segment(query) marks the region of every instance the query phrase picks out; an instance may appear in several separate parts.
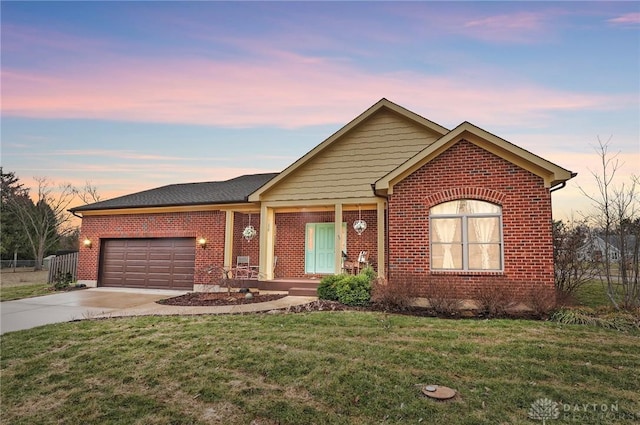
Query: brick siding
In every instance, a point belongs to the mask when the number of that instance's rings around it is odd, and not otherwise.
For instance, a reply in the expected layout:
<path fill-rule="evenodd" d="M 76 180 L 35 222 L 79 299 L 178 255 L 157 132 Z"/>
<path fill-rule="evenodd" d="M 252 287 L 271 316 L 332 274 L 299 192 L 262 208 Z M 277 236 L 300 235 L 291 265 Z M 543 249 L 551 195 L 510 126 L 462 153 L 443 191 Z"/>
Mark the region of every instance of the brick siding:
<path fill-rule="evenodd" d="M 459 142 L 396 185 L 393 193 L 389 198 L 389 281 L 407 279 L 416 280 L 420 295 L 426 295 L 430 282 L 445 282 L 455 286 L 455 293 L 461 298 L 477 298 L 479 293 L 491 286 L 498 288 L 518 300 L 524 301 L 534 290 L 550 294 L 554 291 L 552 234 L 551 195 L 541 178 L 465 140 Z M 488 201 L 502 206 L 504 254 L 504 269 L 500 272 L 456 272 L 430 271 L 429 212 L 432 206 L 447 201 L 464 198 Z"/>
<path fill-rule="evenodd" d="M 92 241 L 92 248 L 87 248 L 80 244 L 80 252 L 78 264 L 78 280 L 97 280 L 101 245 L 99 240 L 114 238 L 142 238 L 187 237 L 194 238 L 194 245 L 197 238 L 204 237 L 208 241 L 205 249 L 197 247 L 195 253 L 195 284 L 206 283 L 207 274 L 200 271 L 211 265 L 223 266 L 224 247 L 225 213 L 219 211 L 204 212 L 118 215 L 100 216 L 87 216 L 82 219 L 81 239 L 88 238 Z"/>
<path fill-rule="evenodd" d="M 234 265 L 236 264 L 238 256 L 250 256 L 250 265 L 255 266 L 259 266 L 260 250 L 260 214 L 252 214 L 249 221 L 249 214 L 239 213 L 234 213 L 234 239 L 232 263 Z M 243 231 L 250 223 L 258 233 L 256 235 L 252 240 L 248 241 L 243 236 Z"/>

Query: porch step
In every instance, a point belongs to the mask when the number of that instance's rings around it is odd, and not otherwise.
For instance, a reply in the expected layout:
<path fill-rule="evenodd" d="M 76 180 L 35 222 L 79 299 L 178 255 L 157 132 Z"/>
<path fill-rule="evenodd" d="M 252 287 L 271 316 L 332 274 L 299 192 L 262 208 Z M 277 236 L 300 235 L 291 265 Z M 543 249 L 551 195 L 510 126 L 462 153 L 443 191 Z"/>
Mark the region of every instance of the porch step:
<path fill-rule="evenodd" d="M 317 296 L 317 289 L 316 287 L 312 288 L 308 287 L 293 287 L 288 289 L 288 294 L 291 296 Z"/>
<path fill-rule="evenodd" d="M 288 291 L 294 288 L 316 290 L 320 282 L 319 280 L 305 279 L 276 279 L 278 280 L 264 281 L 258 281 L 258 287 L 260 290 L 283 291 Z"/>

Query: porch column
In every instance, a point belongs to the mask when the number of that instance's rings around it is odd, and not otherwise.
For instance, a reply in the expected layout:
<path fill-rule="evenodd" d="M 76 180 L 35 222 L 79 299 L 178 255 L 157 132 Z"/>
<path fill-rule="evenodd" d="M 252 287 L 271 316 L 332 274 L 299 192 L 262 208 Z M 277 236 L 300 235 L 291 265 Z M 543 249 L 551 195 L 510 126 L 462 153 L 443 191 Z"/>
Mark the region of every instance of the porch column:
<path fill-rule="evenodd" d="M 260 225 L 260 236 L 259 234 L 260 245 L 259 280 L 272 280 L 274 277 L 274 257 L 275 235 L 275 213 L 273 209 L 263 205 L 261 206 Z"/>
<path fill-rule="evenodd" d="M 234 211 L 225 211 L 225 230 L 224 253 L 224 267 L 228 269 L 232 267 L 233 263 L 233 247 L 234 237 L 233 233 L 234 227 Z"/>
<path fill-rule="evenodd" d="M 377 254 L 378 276 L 381 277 L 385 277 L 385 254 L 386 256 L 385 249 L 386 245 L 385 240 L 385 201 L 381 199 L 377 199 Z"/>
<path fill-rule="evenodd" d="M 334 239 L 335 243 L 334 256 L 334 273 L 339 275 L 342 271 L 342 249 L 343 243 L 342 222 L 343 208 L 342 204 L 337 203 L 339 204 L 335 204 L 334 219 L 334 232 L 335 236 Z"/>

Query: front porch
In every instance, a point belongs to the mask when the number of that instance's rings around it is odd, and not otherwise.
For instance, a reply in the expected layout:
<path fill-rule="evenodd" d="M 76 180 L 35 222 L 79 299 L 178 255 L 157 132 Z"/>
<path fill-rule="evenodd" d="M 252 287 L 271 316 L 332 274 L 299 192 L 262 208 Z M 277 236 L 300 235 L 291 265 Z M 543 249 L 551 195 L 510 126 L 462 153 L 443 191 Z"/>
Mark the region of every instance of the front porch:
<path fill-rule="evenodd" d="M 320 283 L 320 279 L 277 279 L 261 281 L 257 281 L 258 287 L 259 290 L 280 291 L 286 291 L 293 296 L 317 296 L 317 289 Z"/>
<path fill-rule="evenodd" d="M 266 291 L 287 292 L 292 296 L 317 296 L 317 289 L 320 283 L 321 278 L 281 278 L 269 280 L 259 280 L 256 278 L 223 278 L 213 283 L 202 285 L 203 284 L 194 285 L 195 292 L 214 292 L 231 290 L 232 291 L 237 291 L 241 289 L 256 289 L 260 291 Z"/>

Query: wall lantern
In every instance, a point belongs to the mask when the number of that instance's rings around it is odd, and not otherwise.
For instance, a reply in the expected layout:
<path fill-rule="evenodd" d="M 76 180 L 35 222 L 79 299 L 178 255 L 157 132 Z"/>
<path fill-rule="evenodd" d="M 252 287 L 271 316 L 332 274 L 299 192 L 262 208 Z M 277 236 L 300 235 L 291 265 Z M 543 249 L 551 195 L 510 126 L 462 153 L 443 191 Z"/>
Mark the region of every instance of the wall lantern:
<path fill-rule="evenodd" d="M 360 235 L 366 230 L 367 226 L 367 225 L 365 221 L 361 219 L 361 213 L 360 206 L 358 206 L 359 212 L 359 216 L 358 220 L 354 221 L 353 226 L 354 229 L 357 234 Z"/>
<path fill-rule="evenodd" d="M 84 238 L 83 243 L 84 247 L 89 248 L 89 250 L 92 246 L 92 242 L 89 238 L 85 237 L 85 240 Z"/>
<path fill-rule="evenodd" d="M 197 242 L 200 247 L 204 249 L 206 248 L 207 241 L 204 237 L 200 237 Z"/>
<path fill-rule="evenodd" d="M 248 241 L 250 241 L 257 235 L 257 231 L 255 229 L 251 224 L 251 215 L 249 212 L 249 223 L 244 229 L 242 233 L 243 237 Z"/>

